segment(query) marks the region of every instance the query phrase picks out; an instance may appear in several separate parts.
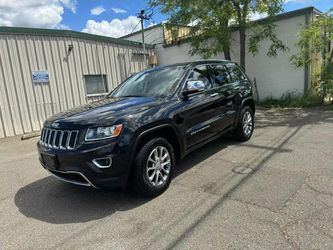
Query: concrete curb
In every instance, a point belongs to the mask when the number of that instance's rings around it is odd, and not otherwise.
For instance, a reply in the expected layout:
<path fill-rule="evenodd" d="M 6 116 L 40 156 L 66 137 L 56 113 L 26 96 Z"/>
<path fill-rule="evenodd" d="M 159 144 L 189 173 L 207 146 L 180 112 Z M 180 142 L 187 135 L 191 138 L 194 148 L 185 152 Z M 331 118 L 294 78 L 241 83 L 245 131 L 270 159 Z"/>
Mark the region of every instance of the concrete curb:
<path fill-rule="evenodd" d="M 25 134 L 22 135 L 21 140 L 24 140 L 34 138 L 40 136 L 40 133 L 42 132 L 38 131 L 34 131 L 36 132 L 33 132 Z"/>

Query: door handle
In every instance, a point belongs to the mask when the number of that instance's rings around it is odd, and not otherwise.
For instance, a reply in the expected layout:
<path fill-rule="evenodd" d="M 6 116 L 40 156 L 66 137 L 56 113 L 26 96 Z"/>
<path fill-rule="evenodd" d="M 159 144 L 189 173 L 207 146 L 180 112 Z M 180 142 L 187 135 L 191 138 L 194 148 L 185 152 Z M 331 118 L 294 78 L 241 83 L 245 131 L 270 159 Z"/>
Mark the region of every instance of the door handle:
<path fill-rule="evenodd" d="M 214 93 L 209 96 L 214 97 L 218 95 L 218 93 Z"/>

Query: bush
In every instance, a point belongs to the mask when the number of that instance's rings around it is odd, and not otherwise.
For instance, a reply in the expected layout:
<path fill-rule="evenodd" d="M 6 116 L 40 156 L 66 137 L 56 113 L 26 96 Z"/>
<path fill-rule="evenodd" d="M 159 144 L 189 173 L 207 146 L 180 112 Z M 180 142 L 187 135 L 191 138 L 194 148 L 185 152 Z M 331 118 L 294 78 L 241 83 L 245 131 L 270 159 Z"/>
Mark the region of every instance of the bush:
<path fill-rule="evenodd" d="M 267 107 L 271 108 L 272 107 L 279 107 L 283 108 L 288 107 L 311 107 L 318 106 L 322 105 L 321 97 L 310 92 L 306 93 L 307 94 L 301 95 L 293 92 L 289 92 L 282 95 L 281 98 L 276 98 L 270 97 L 258 103 L 259 106 Z"/>

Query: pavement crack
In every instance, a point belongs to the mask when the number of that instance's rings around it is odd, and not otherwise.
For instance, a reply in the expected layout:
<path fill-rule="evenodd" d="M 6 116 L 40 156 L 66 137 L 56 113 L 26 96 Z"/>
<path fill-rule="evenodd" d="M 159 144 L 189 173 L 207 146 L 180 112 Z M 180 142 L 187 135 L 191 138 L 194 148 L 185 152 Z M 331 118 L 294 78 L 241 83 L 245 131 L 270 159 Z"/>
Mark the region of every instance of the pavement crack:
<path fill-rule="evenodd" d="M 276 228 L 281 234 L 287 243 L 294 249 L 300 249 L 300 246 L 293 240 L 292 240 L 290 236 L 286 231 L 283 226 L 276 222 L 271 221 L 262 219 L 256 216 L 254 216 L 250 210 L 250 206 L 254 206 L 252 204 L 246 203 L 245 203 L 247 215 L 254 220 L 256 220 L 264 224 L 268 224 Z M 268 210 L 273 213 L 280 214 L 275 212 L 274 212 L 268 209 Z M 281 215 L 284 216 L 286 215 Z M 266 209 L 265 207 L 264 209 Z"/>
<path fill-rule="evenodd" d="M 235 201 L 248 205 L 248 204 L 253 206 L 268 210 L 269 211 L 273 213 L 278 213 L 278 212 L 271 209 L 267 207 L 258 205 L 258 204 L 247 201 L 242 200 L 238 199 L 235 198 L 230 195 L 229 194 L 228 198 Z"/>
<path fill-rule="evenodd" d="M 313 191 L 320 194 L 325 195 L 327 195 L 333 197 L 333 194 L 332 193 L 319 190 L 313 187 L 307 183 L 306 182 L 307 187 Z"/>
<path fill-rule="evenodd" d="M 286 208 L 286 207 L 289 203 L 289 202 L 293 200 L 296 196 L 302 189 L 303 188 L 306 186 L 307 181 L 310 177 L 311 176 L 307 176 L 304 181 L 299 187 L 299 188 L 295 190 L 295 192 L 291 195 L 289 197 L 277 211 L 279 212 Z"/>

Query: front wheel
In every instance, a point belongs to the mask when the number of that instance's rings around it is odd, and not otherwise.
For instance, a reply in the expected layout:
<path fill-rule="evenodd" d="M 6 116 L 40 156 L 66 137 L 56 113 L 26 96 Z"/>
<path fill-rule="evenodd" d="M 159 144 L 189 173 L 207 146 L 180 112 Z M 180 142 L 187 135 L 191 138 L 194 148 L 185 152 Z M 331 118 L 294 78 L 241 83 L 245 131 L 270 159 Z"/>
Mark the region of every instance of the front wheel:
<path fill-rule="evenodd" d="M 246 141 L 250 139 L 253 133 L 254 127 L 254 118 L 252 109 L 248 106 L 246 106 L 242 108 L 240 113 L 237 125 L 233 133 L 234 138 L 240 141 Z"/>
<path fill-rule="evenodd" d="M 174 151 L 172 147 L 169 142 L 165 139 L 160 137 L 161 138 L 155 138 L 147 142 L 140 150 L 137 155 L 135 159 L 135 163 L 132 178 L 132 186 L 135 191 L 143 195 L 152 197 L 157 196 L 164 192 L 168 187 L 170 183 L 172 178 L 173 170 L 175 163 L 175 158 Z"/>

